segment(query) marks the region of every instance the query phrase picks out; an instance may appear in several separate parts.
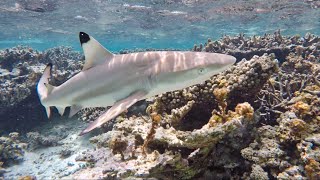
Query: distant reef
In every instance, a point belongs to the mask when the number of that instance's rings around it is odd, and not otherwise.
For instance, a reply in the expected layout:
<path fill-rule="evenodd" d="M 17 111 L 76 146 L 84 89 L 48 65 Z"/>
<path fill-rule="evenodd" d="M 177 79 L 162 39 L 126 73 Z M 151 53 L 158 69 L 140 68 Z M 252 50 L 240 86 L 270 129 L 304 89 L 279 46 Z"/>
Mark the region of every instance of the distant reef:
<path fill-rule="evenodd" d="M 97 148 L 80 154 L 75 161 L 87 162 L 87 167 L 71 174 L 69 178 L 92 178 L 96 179 L 125 178 L 146 178 L 150 177 L 168 179 L 276 179 L 320 179 L 320 37 L 308 33 L 304 35 L 284 36 L 278 30 L 274 34 L 246 37 L 243 33 L 236 36 L 224 36 L 217 40 L 208 39 L 204 44 L 196 45 L 189 50 L 196 51 L 225 53 L 237 57 L 237 63 L 229 69 L 212 77 L 203 83 L 181 90 L 165 93 L 156 97 L 146 104 L 146 112 L 142 115 L 137 113 L 131 116 L 121 115 L 113 121 L 113 130 L 110 126 L 102 127 L 102 133 L 89 139 Z M 19 144 L 16 132 L 7 136 L 9 132 L 17 131 L 21 134 L 25 133 L 42 122 L 46 122 L 45 113 L 39 102 L 35 89 L 46 63 L 52 62 L 54 66 L 52 83 L 58 85 L 80 71 L 83 64 L 83 55 L 66 47 L 59 47 L 40 52 L 27 47 L 16 47 L 0 51 L 0 83 L 2 84 L 0 92 L 0 132 L 6 136 L 2 138 L 4 144 L 12 143 Z M 104 108 L 83 109 L 78 115 L 79 120 L 92 121 Z M 0 152 L 0 162 L 8 162 L 13 154 L 16 159 L 21 160 L 23 155 L 20 146 L 16 146 L 15 153 L 9 153 L 10 148 L 5 148 L 8 155 L 4 159 Z M 35 133 L 28 136 L 47 142 L 47 139 Z M 120 51 L 124 54 L 140 50 Z"/>

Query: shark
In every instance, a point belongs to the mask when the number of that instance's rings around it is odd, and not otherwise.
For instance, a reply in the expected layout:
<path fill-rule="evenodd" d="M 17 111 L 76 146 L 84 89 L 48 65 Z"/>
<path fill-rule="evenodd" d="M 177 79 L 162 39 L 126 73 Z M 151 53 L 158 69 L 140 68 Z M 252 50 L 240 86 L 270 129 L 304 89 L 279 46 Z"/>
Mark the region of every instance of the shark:
<path fill-rule="evenodd" d="M 41 104 L 45 107 L 48 118 L 50 117 L 51 111 L 50 107 L 56 107 L 60 115 L 63 115 L 66 107 L 70 107 L 69 117 L 73 116 L 79 111 L 84 108 L 91 107 L 112 107 L 107 110 L 79 134 L 82 135 L 87 133 L 116 117 L 140 100 L 146 99 L 163 93 L 181 89 L 204 82 L 214 75 L 227 69 L 236 62 L 236 58 L 230 55 L 216 53 L 184 51 L 154 51 L 140 52 L 125 54 L 113 54 L 99 43 L 96 39 L 84 32 L 79 32 L 79 38 L 84 53 L 85 59 L 82 71 L 72 77 L 57 87 L 50 84 L 52 64 L 47 65 L 37 85 L 37 91 Z"/>

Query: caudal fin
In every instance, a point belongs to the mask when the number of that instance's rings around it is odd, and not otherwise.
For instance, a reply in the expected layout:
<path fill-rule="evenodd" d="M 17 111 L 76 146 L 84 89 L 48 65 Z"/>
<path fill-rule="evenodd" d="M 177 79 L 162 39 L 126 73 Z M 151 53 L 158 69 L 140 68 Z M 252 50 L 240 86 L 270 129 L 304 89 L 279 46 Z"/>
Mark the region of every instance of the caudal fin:
<path fill-rule="evenodd" d="M 53 86 L 49 84 L 49 80 L 51 76 L 51 73 L 52 65 L 50 62 L 46 67 L 43 74 L 38 83 L 37 88 L 38 95 L 42 104 L 45 108 L 46 109 L 47 117 L 49 118 L 51 113 L 50 108 L 50 106 L 46 106 L 43 102 L 45 98 L 49 95 L 54 87 Z"/>

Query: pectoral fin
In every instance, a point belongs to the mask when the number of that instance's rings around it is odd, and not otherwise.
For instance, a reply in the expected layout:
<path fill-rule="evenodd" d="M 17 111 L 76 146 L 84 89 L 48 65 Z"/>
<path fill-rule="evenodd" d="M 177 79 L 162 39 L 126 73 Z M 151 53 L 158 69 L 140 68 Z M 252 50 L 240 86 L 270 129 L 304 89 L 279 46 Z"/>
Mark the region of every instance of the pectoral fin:
<path fill-rule="evenodd" d="M 97 119 L 93 122 L 84 130 L 79 134 L 82 135 L 87 133 L 98 127 L 102 126 L 101 125 L 114 118 L 127 109 L 138 101 L 142 99 L 147 93 L 144 91 L 136 91 L 126 98 L 121 100 L 117 102 L 109 109 L 104 113 Z"/>

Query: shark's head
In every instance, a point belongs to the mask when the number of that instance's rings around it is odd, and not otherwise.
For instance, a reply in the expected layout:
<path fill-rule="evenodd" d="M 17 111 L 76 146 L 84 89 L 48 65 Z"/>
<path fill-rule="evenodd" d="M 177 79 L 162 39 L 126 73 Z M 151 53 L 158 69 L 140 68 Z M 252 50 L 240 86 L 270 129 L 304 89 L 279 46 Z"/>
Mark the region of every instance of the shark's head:
<path fill-rule="evenodd" d="M 223 54 L 213 53 L 206 53 L 202 52 L 200 53 L 196 53 L 195 55 L 193 64 L 194 66 L 193 70 L 196 71 L 197 75 L 199 79 L 204 79 L 204 80 L 208 79 L 214 75 L 223 71 L 227 69 L 236 62 L 236 58 L 232 56 Z"/>
<path fill-rule="evenodd" d="M 219 73 L 227 69 L 236 62 L 236 58 L 232 56 L 228 55 L 215 53 L 195 52 L 169 52 L 165 55 L 166 59 L 162 61 L 160 67 L 153 68 L 153 71 L 157 71 L 157 70 L 162 72 L 157 78 L 159 82 L 164 85 L 171 90 L 176 90 L 180 89 L 196 84 L 201 83 L 209 79 L 214 75 Z"/>

